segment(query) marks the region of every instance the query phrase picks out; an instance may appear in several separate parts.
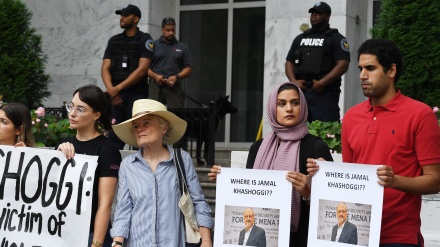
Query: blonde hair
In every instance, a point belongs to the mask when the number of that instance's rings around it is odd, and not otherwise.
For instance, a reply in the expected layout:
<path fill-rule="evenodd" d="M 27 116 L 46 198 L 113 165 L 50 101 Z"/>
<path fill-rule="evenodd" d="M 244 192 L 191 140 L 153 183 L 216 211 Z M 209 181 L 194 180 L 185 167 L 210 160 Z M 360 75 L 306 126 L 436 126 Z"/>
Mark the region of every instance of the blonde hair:
<path fill-rule="evenodd" d="M 153 117 L 158 121 L 160 127 L 162 128 L 166 128 L 167 130 L 163 138 L 163 141 L 166 142 L 169 140 L 170 136 L 169 134 L 172 129 L 172 127 L 170 123 L 168 121 L 161 117 L 153 114 L 149 115 Z"/>

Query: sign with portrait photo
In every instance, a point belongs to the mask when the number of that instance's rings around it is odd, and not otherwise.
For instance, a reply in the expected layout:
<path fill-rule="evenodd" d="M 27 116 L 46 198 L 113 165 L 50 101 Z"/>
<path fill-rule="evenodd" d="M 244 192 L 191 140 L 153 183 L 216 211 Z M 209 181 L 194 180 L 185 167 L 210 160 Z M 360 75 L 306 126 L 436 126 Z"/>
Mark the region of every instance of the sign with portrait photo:
<path fill-rule="evenodd" d="M 217 176 L 216 205 L 216 215 L 214 239 L 214 246 L 243 246 L 243 241 L 248 246 L 260 246 L 264 242 L 267 247 L 285 246 L 289 241 L 290 233 L 290 221 L 292 185 L 286 178 L 287 171 L 260 170 L 223 167 Z M 248 234 L 245 233 L 248 228 Z"/>
<path fill-rule="evenodd" d="M 376 171 L 379 165 L 369 165 L 334 162 L 318 161 L 319 171 L 312 177 L 312 186 L 309 227 L 308 246 L 345 246 L 349 244 L 361 246 L 379 246 L 381 223 L 384 186 L 378 185 Z"/>

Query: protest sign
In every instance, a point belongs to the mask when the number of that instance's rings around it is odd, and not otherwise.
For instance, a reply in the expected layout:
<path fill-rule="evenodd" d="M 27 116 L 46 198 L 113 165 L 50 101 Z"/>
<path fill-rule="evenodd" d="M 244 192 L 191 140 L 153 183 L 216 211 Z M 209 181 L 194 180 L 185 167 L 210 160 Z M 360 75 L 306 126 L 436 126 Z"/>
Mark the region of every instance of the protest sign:
<path fill-rule="evenodd" d="M 240 233 L 245 227 L 243 215 L 246 209 L 251 208 L 254 213 L 254 225 L 264 230 L 267 247 L 285 246 L 288 245 L 290 234 L 290 221 L 291 199 L 292 185 L 286 178 L 287 171 L 260 170 L 233 168 L 222 168 L 221 173 L 217 175 L 216 208 L 216 216 L 215 227 L 214 246 L 239 246 Z"/>
<path fill-rule="evenodd" d="M 378 165 L 369 165 L 333 162 L 318 161 L 319 171 L 312 177 L 312 187 L 310 211 L 308 246 L 346 246 L 347 243 L 363 246 L 378 246 L 380 237 L 383 196 L 383 186 L 379 185 L 376 172 Z M 344 231 L 337 234 L 338 226 L 338 219 L 345 220 Z M 350 229 L 351 234 L 345 233 Z"/>
<path fill-rule="evenodd" d="M 91 213 L 91 204 L 92 200 L 94 175 L 97 164 L 97 157 L 76 154 L 74 159 L 67 160 L 62 152 L 53 150 L 7 146 L 0 146 L 0 174 L 2 175 L 0 183 L 0 247 L 35 247 L 64 246 L 87 246 Z"/>

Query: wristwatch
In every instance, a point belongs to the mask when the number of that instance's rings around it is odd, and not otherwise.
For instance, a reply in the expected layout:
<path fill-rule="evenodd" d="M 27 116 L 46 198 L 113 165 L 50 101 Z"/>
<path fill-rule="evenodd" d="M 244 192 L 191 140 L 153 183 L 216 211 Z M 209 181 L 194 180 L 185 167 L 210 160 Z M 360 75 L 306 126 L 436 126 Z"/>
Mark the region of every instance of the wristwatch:
<path fill-rule="evenodd" d="M 179 74 L 177 73 L 176 72 L 175 76 L 177 80 L 177 81 L 181 80 L 181 78 Z"/>
<path fill-rule="evenodd" d="M 120 246 L 122 247 L 123 245 L 124 244 L 118 241 L 113 241 L 111 245 L 111 247 Z"/>

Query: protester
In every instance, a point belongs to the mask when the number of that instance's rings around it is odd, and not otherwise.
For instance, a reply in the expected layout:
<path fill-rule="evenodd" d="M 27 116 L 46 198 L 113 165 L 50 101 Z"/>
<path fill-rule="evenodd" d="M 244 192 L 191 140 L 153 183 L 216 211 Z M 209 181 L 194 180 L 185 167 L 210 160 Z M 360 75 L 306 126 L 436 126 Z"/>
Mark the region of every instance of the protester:
<path fill-rule="evenodd" d="M 337 29 L 330 28 L 329 21 L 331 14 L 331 8 L 326 2 L 317 2 L 313 7 L 309 9 L 311 28 L 298 35 L 294 40 L 286 58 L 285 71 L 287 78 L 301 87 L 305 95 L 308 105 L 309 110 L 308 121 L 311 122 L 316 120 L 323 121 L 340 121 L 339 99 L 340 95 L 341 77 L 349 68 L 350 57 L 349 46 L 346 38 L 339 33 Z"/>
<path fill-rule="evenodd" d="M 309 212 L 309 200 L 311 191 L 306 174 L 306 162 L 307 158 L 313 157 L 317 158 L 321 157 L 328 160 L 332 160 L 329 148 L 323 140 L 310 134 L 306 123 L 308 114 L 306 101 L 300 88 L 295 84 L 291 82 L 287 82 L 280 85 L 273 90 L 270 95 L 267 104 L 267 117 L 272 130 L 264 139 L 256 142 L 251 146 L 248 157 L 246 168 L 251 169 L 278 170 L 289 170 L 286 177 L 292 184 L 291 225 L 290 246 L 306 247 L 307 243 Z M 208 175 L 212 181 L 215 181 L 218 173 L 220 173 L 220 166 L 215 164 Z"/>
<path fill-rule="evenodd" d="M 403 95 L 397 88 L 397 83 L 403 71 L 403 63 L 400 51 L 396 44 L 391 41 L 382 39 L 369 39 L 362 44 L 358 50 L 358 66 L 360 70 L 360 83 L 364 94 L 368 99 L 348 110 L 344 117 L 342 128 L 342 157 L 344 162 L 353 163 L 382 165 L 377 169 L 378 183 L 384 186 L 383 206 L 380 239 L 380 247 L 423 246 L 423 237 L 420 231 L 421 223 L 420 215 L 422 199 L 421 195 L 438 193 L 440 189 L 440 129 L 435 115 L 430 107 L 420 102 Z M 311 174 L 316 173 L 319 168 L 315 160 L 309 159 L 307 164 L 308 170 Z"/>
<path fill-rule="evenodd" d="M 71 102 L 66 104 L 66 108 L 69 114 L 70 127 L 77 130 L 76 136 L 61 139 L 56 149 L 62 151 L 68 159 L 74 158 L 75 153 L 89 155 L 98 156 L 98 165 L 96 170 L 94 179 L 89 241 L 88 247 L 111 247 L 112 240 L 109 234 L 111 209 L 117 183 L 118 170 L 121 160 L 121 155 L 119 151 L 108 138 L 101 134 L 111 128 L 112 110 L 111 98 L 109 94 L 104 92 L 97 86 L 90 85 L 81 87 L 74 92 Z"/>
<path fill-rule="evenodd" d="M 127 157 L 122 161 L 119 176 L 117 203 L 111 235 L 114 241 L 114 246 L 162 246 L 185 247 L 185 235 L 184 218 L 178 205 L 181 194 L 176 165 L 173 160 L 175 150 L 171 146 L 182 137 L 186 129 L 187 123 L 166 109 L 164 105 L 154 100 L 142 99 L 134 102 L 132 113 L 132 118 L 120 124 L 113 126 L 114 133 L 127 144 L 139 148 L 137 152 Z M 181 154 L 183 159 L 189 193 L 193 201 L 198 225 L 201 235 L 201 247 L 211 247 L 212 243 L 209 230 L 213 228 L 213 221 L 210 208 L 206 201 L 190 156 L 187 152 L 182 150 Z"/>
<path fill-rule="evenodd" d="M 0 145 L 12 145 L 18 147 L 31 147 L 35 146 L 34 137 L 32 131 L 32 120 L 29 109 L 25 105 L 21 103 L 9 103 L 0 106 Z"/>

